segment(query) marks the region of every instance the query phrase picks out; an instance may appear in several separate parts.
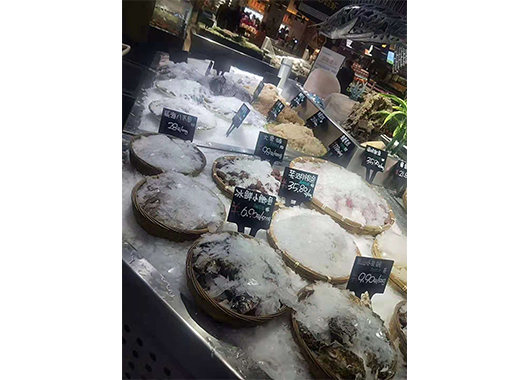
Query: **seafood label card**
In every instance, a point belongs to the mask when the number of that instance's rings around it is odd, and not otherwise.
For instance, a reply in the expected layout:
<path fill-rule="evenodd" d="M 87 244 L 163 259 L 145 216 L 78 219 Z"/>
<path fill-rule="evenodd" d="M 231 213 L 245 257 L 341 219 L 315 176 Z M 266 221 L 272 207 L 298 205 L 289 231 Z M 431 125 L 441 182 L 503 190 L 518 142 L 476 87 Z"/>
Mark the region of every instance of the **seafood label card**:
<path fill-rule="evenodd" d="M 329 161 L 339 165 L 343 167 L 347 167 L 353 155 L 355 149 L 355 145 L 346 135 L 342 135 L 331 144 L 330 144 L 328 153 L 326 154 L 325 159 Z"/>
<path fill-rule="evenodd" d="M 312 199 L 318 177 L 318 175 L 316 174 L 288 167 L 286 167 L 284 171 L 279 191 L 279 195 L 286 199 L 285 206 L 295 206 L 308 201 Z"/>
<path fill-rule="evenodd" d="M 407 179 L 407 163 L 401 160 L 396 164 L 396 176 L 405 180 Z"/>
<path fill-rule="evenodd" d="M 300 92 L 291 100 L 290 105 L 291 108 L 295 108 L 303 104 L 306 99 L 306 96 L 301 92 Z"/>
<path fill-rule="evenodd" d="M 181 139 L 186 140 L 193 141 L 195 131 L 197 124 L 198 118 L 184 113 L 166 108 L 164 108 L 162 114 L 161 120 L 158 133 L 172 135 Z"/>
<path fill-rule="evenodd" d="M 379 259 L 368 257 L 357 256 L 355 260 L 349 280 L 347 285 L 347 289 L 354 292 L 359 299 L 363 293 L 367 291 L 369 292 L 370 298 L 376 293 L 384 293 L 392 268 L 394 261 L 392 260 Z"/>
<path fill-rule="evenodd" d="M 313 115 L 306 120 L 306 126 L 309 128 L 315 128 L 322 124 L 326 118 L 325 114 L 323 112 L 319 111 Z"/>
<path fill-rule="evenodd" d="M 253 94 L 252 101 L 251 100 L 252 104 L 255 100 L 256 101 L 264 86 L 264 82 L 262 80 L 258 85 Z"/>
<path fill-rule="evenodd" d="M 289 140 L 263 132 L 259 132 L 254 154 L 259 157 L 263 160 L 268 160 L 273 165 L 275 161 L 281 162 L 283 159 L 287 144 Z"/>
<path fill-rule="evenodd" d="M 387 159 L 388 152 L 369 146 L 367 146 L 363 155 L 361 165 L 366 168 L 366 182 L 372 183 L 377 173 L 384 171 Z"/>
<path fill-rule="evenodd" d="M 238 232 L 245 233 L 245 227 L 250 227 L 250 236 L 255 236 L 259 229 L 268 230 L 271 222 L 276 200 L 275 196 L 268 195 L 255 191 L 239 187 L 235 187 L 234 193 L 227 221 L 238 224 Z"/>
<path fill-rule="evenodd" d="M 267 120 L 269 122 L 274 121 L 285 107 L 285 106 L 282 101 L 278 99 L 271 108 L 268 113 Z"/>
<path fill-rule="evenodd" d="M 250 111 L 249 107 L 245 104 L 243 103 L 237 112 L 234 116 L 232 120 L 232 122 L 225 136 L 229 136 L 232 131 L 237 128 L 239 128 L 244 120 L 250 112 Z"/>

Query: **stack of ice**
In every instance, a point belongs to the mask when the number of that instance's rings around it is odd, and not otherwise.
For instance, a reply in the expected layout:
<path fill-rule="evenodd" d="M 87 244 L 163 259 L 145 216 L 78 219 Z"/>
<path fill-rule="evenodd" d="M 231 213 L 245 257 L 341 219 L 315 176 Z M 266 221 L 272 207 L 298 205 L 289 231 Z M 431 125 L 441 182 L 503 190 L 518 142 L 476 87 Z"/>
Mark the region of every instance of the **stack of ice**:
<path fill-rule="evenodd" d="M 352 235 L 344 230 L 328 216 L 313 210 L 296 207 L 280 210 L 274 216 L 272 228 L 279 247 L 295 260 L 316 272 L 329 277 L 344 277 L 349 276 L 355 258 L 359 251 Z"/>
<path fill-rule="evenodd" d="M 242 314 L 269 315 L 276 312 L 284 305 L 293 306 L 297 299 L 296 294 L 295 284 L 300 283 L 299 277 L 292 272 L 287 270 L 278 254 L 266 243 L 260 240 L 226 233 L 206 234 L 201 240 L 194 252 L 193 261 L 194 270 L 202 287 L 222 304 Z"/>
<path fill-rule="evenodd" d="M 188 230 L 193 230 L 207 227 L 211 232 L 216 230 L 224 223 L 225 211 L 224 204 L 214 193 L 203 185 L 180 173 L 169 172 L 153 177 L 147 177 L 147 182 L 138 189 L 137 196 L 140 207 L 153 218 L 173 228 Z"/>
<path fill-rule="evenodd" d="M 336 165 L 328 163 L 304 162 L 297 162 L 295 167 L 300 169 L 318 174 L 319 176 L 314 194 L 314 197 L 341 215 L 363 225 L 374 226 L 380 226 L 389 220 L 389 207 L 385 200 L 378 195 L 360 176 Z"/>
<path fill-rule="evenodd" d="M 151 165 L 160 169 L 165 172 L 173 171 L 185 174 L 189 174 L 200 169 L 203 164 L 203 160 L 197 149 L 192 143 L 176 138 L 171 138 L 163 134 L 154 134 L 156 135 L 142 136 L 133 142 L 132 148 L 135 154 L 144 161 Z"/>

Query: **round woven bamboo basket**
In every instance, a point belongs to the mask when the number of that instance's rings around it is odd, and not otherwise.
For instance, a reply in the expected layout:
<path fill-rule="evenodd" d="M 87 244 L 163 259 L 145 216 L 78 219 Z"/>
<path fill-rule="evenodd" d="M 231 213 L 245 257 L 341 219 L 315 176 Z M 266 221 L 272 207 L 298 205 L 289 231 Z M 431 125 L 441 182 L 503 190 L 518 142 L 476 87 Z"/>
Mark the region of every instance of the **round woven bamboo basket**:
<path fill-rule="evenodd" d="M 324 275 L 313 270 L 297 261 L 284 250 L 280 248 L 278 241 L 274 233 L 274 223 L 276 214 L 280 210 L 276 210 L 273 215 L 269 230 L 267 230 L 267 237 L 271 246 L 281 252 L 284 262 L 299 275 L 313 282 L 318 281 L 328 282 L 334 285 L 344 284 L 348 282 L 350 276 L 340 277 L 332 277 Z M 362 256 L 357 246 L 357 256 Z"/>
<path fill-rule="evenodd" d="M 161 222 L 153 218 L 142 209 L 138 203 L 137 197 L 137 193 L 141 186 L 145 184 L 147 180 L 143 179 L 135 185 L 131 193 L 132 207 L 134 216 L 137 222 L 145 231 L 154 236 L 161 237 L 170 240 L 178 242 L 197 239 L 202 234 L 209 232 L 208 228 L 204 228 L 193 230 L 180 229 L 168 226 Z M 222 209 L 224 221 L 226 218 L 226 210 L 224 205 Z M 217 195 L 210 191 L 213 196 L 217 197 Z"/>
<path fill-rule="evenodd" d="M 407 190 L 406 188 L 402 198 L 404 204 L 404 208 L 407 209 Z"/>
<path fill-rule="evenodd" d="M 309 366 L 309 370 L 315 379 L 324 379 L 341 380 L 339 376 L 332 371 L 325 365 L 319 361 L 315 354 L 313 353 L 304 340 L 301 335 L 299 325 L 295 317 L 295 311 L 291 311 L 291 324 L 293 336 Z M 308 285 L 299 292 L 299 301 L 301 301 L 309 296 L 314 292 Z M 358 298 L 351 296 L 352 302 L 356 303 L 360 302 Z M 397 360 L 392 370 L 395 371 L 397 366 Z M 392 340 L 390 344 L 394 345 Z"/>
<path fill-rule="evenodd" d="M 403 356 L 405 361 L 407 360 L 407 335 L 403 331 L 400 324 L 398 315 L 398 311 L 402 305 L 406 304 L 406 300 L 400 302 L 396 305 L 389 324 L 389 331 L 392 341 L 397 345 Z"/>
<path fill-rule="evenodd" d="M 130 142 L 129 151 L 130 161 L 133 166 L 141 173 L 148 176 L 157 175 L 163 173 L 163 170 L 150 164 L 143 160 L 134 152 L 133 145 L 135 141 L 142 137 L 153 135 L 157 135 L 158 133 L 147 132 L 133 137 Z M 193 145 L 194 148 L 201 158 L 202 164 L 200 168 L 186 175 L 193 176 L 199 175 L 206 165 L 207 160 L 204 154 L 200 149 Z M 178 139 L 177 137 L 166 135 L 171 139 Z"/>
<path fill-rule="evenodd" d="M 287 148 L 299 153 L 313 157 L 312 155 L 311 155 L 307 152 L 302 151 L 298 149 L 291 147 L 290 148 L 288 144 Z M 265 127 L 268 132 L 276 136 L 276 132 L 272 131 L 270 127 L 272 126 L 270 125 L 274 125 L 274 123 L 270 123 L 265 126 Z M 320 156 L 313 156 L 315 157 L 322 157 L 326 155 L 328 153 L 329 149 L 323 144 L 322 144 L 326 150 L 327 151 Z"/>
<path fill-rule="evenodd" d="M 212 167 L 212 177 L 218 188 L 230 198 L 234 197 L 233 196 L 233 192 L 228 184 L 221 179 L 217 174 L 216 166 L 218 162 L 218 160 L 222 159 L 241 158 L 236 156 L 224 156 L 218 158 L 213 162 Z M 276 196 L 276 207 L 279 208 L 286 207 L 280 200 L 278 195 L 270 194 Z"/>
<path fill-rule="evenodd" d="M 263 324 L 291 310 L 287 306 L 283 306 L 278 312 L 265 316 L 259 316 L 243 315 L 221 305 L 206 292 L 199 283 L 193 270 L 192 259 L 194 249 L 201 243 L 201 239 L 197 239 L 189 249 L 186 262 L 186 272 L 187 286 L 196 302 L 204 311 L 217 321 L 229 324 L 236 327 L 249 327 Z M 239 232 L 226 231 L 221 233 L 227 233 L 233 236 L 241 236 L 248 239 L 254 239 L 253 237 Z"/>
<path fill-rule="evenodd" d="M 407 283 L 402 280 L 397 276 L 393 273 L 391 271 L 390 278 L 390 284 L 403 295 L 407 298 Z M 380 250 L 378 243 L 376 238 L 372 246 L 372 253 L 373 257 L 380 259 L 383 259 L 381 249 Z"/>
<path fill-rule="evenodd" d="M 393 212 L 389 205 L 387 204 L 389 212 L 389 221 L 380 226 L 370 226 L 361 224 L 341 215 L 323 203 L 314 196 L 309 204 L 315 209 L 331 217 L 344 228 L 349 231 L 359 234 L 375 236 L 389 229 L 395 223 L 395 217 Z M 298 157 L 290 162 L 290 167 L 295 167 L 296 162 L 316 162 L 316 163 L 333 165 L 342 168 L 342 167 L 331 162 L 313 157 Z M 381 197 L 381 199 L 385 199 Z"/>

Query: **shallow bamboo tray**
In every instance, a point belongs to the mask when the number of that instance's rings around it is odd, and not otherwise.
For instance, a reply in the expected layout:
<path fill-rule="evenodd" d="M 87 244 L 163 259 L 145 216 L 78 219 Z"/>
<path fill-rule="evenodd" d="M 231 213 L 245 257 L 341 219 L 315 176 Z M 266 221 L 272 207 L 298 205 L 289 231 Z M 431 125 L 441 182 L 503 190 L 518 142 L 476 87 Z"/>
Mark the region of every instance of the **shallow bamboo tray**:
<path fill-rule="evenodd" d="M 389 324 L 389 332 L 393 342 L 397 345 L 402 354 L 405 361 L 407 361 L 407 335 L 403 331 L 400 324 L 398 315 L 398 311 L 401 306 L 407 302 L 405 300 L 400 302 L 396 305 Z"/>
<path fill-rule="evenodd" d="M 375 236 L 389 229 L 395 222 L 395 217 L 393 212 L 387 202 L 390 221 L 380 226 L 368 226 L 354 221 L 339 214 L 316 198 L 314 196 L 309 204 L 315 209 L 331 217 L 344 228 L 349 231 L 359 234 Z M 295 167 L 296 162 L 316 162 L 322 164 L 327 164 L 336 166 L 342 168 L 342 167 L 331 162 L 318 158 L 305 156 L 303 157 L 298 157 L 291 161 L 290 167 Z M 378 194 L 383 200 L 385 199 Z"/>
<path fill-rule="evenodd" d="M 227 182 L 223 181 L 217 174 L 216 166 L 218 162 L 218 160 L 223 159 L 229 159 L 233 158 L 236 159 L 242 157 L 236 156 L 224 156 L 216 158 L 212 165 L 212 175 L 213 179 L 217 186 L 227 197 L 231 199 L 234 194 Z M 280 200 L 278 194 L 269 194 L 276 197 L 276 207 L 281 208 L 286 207 Z M 260 158 L 256 158 L 257 160 Z"/>
<path fill-rule="evenodd" d="M 221 305 L 216 301 L 202 288 L 197 279 L 193 270 L 192 259 L 194 249 L 201 243 L 201 239 L 197 239 L 189 249 L 186 261 L 186 273 L 187 285 L 196 303 L 208 314 L 217 321 L 229 324 L 236 327 L 247 327 L 259 325 L 266 323 L 290 310 L 287 306 L 283 306 L 279 311 L 273 314 L 265 316 L 253 316 L 240 314 L 232 310 Z M 248 235 L 236 232 L 228 231 L 224 231 L 234 236 L 239 235 L 249 239 L 255 239 Z"/>
<path fill-rule="evenodd" d="M 324 379 L 341 380 L 340 377 L 330 370 L 327 366 L 320 362 L 316 356 L 307 345 L 301 335 L 299 326 L 295 317 L 295 311 L 291 311 L 291 322 L 292 334 L 309 366 L 309 370 L 315 379 Z M 308 285 L 299 292 L 299 302 L 310 296 L 314 292 Z M 357 297 L 351 296 L 352 302 L 359 303 L 360 301 Z M 391 370 L 395 372 L 397 365 L 397 360 L 394 366 Z M 395 346 L 391 339 L 391 344 Z"/>
<path fill-rule="evenodd" d="M 400 279 L 398 276 L 391 272 L 390 277 L 390 284 L 396 289 L 403 295 L 407 298 L 407 283 Z M 378 245 L 377 239 L 374 239 L 374 242 L 372 246 L 372 253 L 373 257 L 380 259 L 383 259 L 381 250 L 380 249 Z"/>
<path fill-rule="evenodd" d="M 141 179 L 134 187 L 131 193 L 132 207 L 134 216 L 137 222 L 145 231 L 154 236 L 161 237 L 170 240 L 178 242 L 197 239 L 202 234 L 209 232 L 208 227 L 194 230 L 179 229 L 168 226 L 145 213 L 138 203 L 137 198 L 137 193 L 140 187 L 146 183 L 147 179 Z M 222 209 L 224 221 L 226 218 L 226 210 L 224 205 Z M 217 195 L 210 191 L 213 195 L 217 197 Z"/>
<path fill-rule="evenodd" d="M 133 148 L 133 143 L 141 137 L 144 137 L 152 135 L 157 135 L 158 133 L 149 132 L 134 136 L 130 141 L 129 150 L 130 161 L 133 166 L 141 173 L 148 176 L 157 175 L 163 173 L 163 170 L 146 162 L 136 155 Z M 199 154 L 203 163 L 199 169 L 185 175 L 191 176 L 195 176 L 199 175 L 206 165 L 207 160 L 204 154 L 200 149 L 193 145 L 195 149 Z M 179 138 L 169 135 L 165 135 L 172 139 L 177 139 Z"/>
<path fill-rule="evenodd" d="M 324 147 L 326 150 L 326 152 L 320 156 L 313 156 L 308 153 L 292 147 L 289 147 L 289 145 L 286 147 L 296 152 L 303 154 L 308 155 L 311 157 L 322 157 L 326 155 L 328 153 L 329 149 L 321 142 L 321 143 Z M 275 132 L 270 129 L 270 126 L 274 124 L 275 123 L 267 123 L 265 127 L 268 132 L 276 136 Z"/>
<path fill-rule="evenodd" d="M 300 263 L 291 256 L 284 250 L 279 247 L 278 241 L 274 233 L 274 223 L 276 214 L 279 210 L 274 212 L 269 230 L 267 230 L 267 237 L 271 246 L 281 252 L 284 262 L 299 275 L 313 282 L 320 281 L 328 282 L 334 285 L 343 284 L 348 282 L 350 276 L 340 277 L 332 277 L 321 274 Z M 357 256 L 362 256 L 359 249 L 357 246 Z"/>

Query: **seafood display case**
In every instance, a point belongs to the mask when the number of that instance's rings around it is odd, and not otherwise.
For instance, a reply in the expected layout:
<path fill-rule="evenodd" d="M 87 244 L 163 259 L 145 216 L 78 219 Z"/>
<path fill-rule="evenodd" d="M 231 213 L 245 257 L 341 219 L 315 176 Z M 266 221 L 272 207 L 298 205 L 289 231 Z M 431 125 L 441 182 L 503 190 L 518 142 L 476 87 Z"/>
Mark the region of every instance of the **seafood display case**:
<path fill-rule="evenodd" d="M 378 355 L 376 346 L 364 345 L 368 356 L 346 341 L 356 334 L 351 326 L 326 308 L 326 327 L 313 325 L 314 312 L 310 306 L 297 308 L 296 321 L 289 311 L 292 305 L 301 305 L 300 292 L 317 285 L 300 271 L 303 265 L 320 275 L 318 281 L 330 276 L 344 277 L 337 266 L 351 259 L 350 248 L 355 255 L 371 257 L 375 237 L 345 229 L 332 213 L 316 212 L 308 207 L 290 208 L 279 206 L 273 219 L 274 231 L 259 230 L 254 238 L 238 233 L 235 224 L 224 221 L 235 186 L 243 186 L 267 194 L 278 190 L 279 176 L 287 166 L 295 167 L 307 154 L 288 148 L 282 162 L 272 165 L 252 158 L 258 133 L 267 130 L 267 121 L 258 104 L 253 105 L 251 95 L 266 71 L 252 65 L 242 68 L 236 62 L 222 79 L 212 74 L 205 76 L 211 61 L 190 56 L 187 63 L 171 64 L 164 53 L 157 53 L 150 69 L 144 70 L 139 81 L 140 90 L 123 129 L 122 140 L 122 203 L 123 321 L 123 378 L 218 378 L 249 379 L 304 379 L 324 373 L 330 379 L 356 374 L 369 380 L 372 372 L 380 379 L 406 379 L 406 359 L 393 337 L 398 335 L 403 341 L 403 332 L 388 331 L 397 304 L 406 300 L 406 292 L 389 282 L 384 293 L 374 295 L 370 303 L 349 305 L 361 321 L 378 325 L 378 331 L 358 330 L 365 336 L 383 337 L 384 357 Z M 384 234 L 407 235 L 406 213 L 401 200 L 390 190 L 378 185 L 386 177 L 380 172 L 374 183 L 378 196 L 368 187 L 361 192 L 368 199 L 380 199 L 381 207 L 364 216 L 363 223 L 393 224 Z M 197 128 L 192 144 L 156 139 L 163 107 L 198 116 Z M 314 136 L 327 146 L 346 131 L 330 119 L 327 125 L 314 129 Z M 281 93 L 261 102 L 261 107 L 278 99 L 288 102 L 303 88 L 290 80 Z M 295 243 L 304 241 L 308 250 L 313 246 L 331 256 L 299 264 L 303 255 Z M 251 111 L 241 126 L 227 136 L 233 115 L 242 104 L 251 105 Z M 307 299 L 312 302 L 322 299 L 319 292 L 332 294 L 339 303 L 346 292 L 344 281 L 337 281 L 333 288 L 320 290 Z M 345 170 L 356 174 L 363 148 L 356 143 L 355 154 Z M 311 239 L 303 231 L 303 226 L 317 219 L 320 227 Z M 404 254 L 380 244 L 378 253 L 386 258 Z M 358 196 L 341 187 L 347 204 Z M 301 118 L 295 112 L 281 122 L 292 123 Z M 333 187 L 328 186 L 322 192 L 324 203 Z M 347 374 L 341 363 L 356 363 Z M 184 152 L 198 161 L 178 159 Z M 265 287 L 261 292 L 253 293 L 255 284 Z M 284 255 L 274 256 L 275 251 L 288 253 L 291 263 Z M 179 207 L 170 206 L 171 199 L 179 199 Z M 323 347 L 321 354 L 316 354 L 315 347 Z M 328 327 L 332 332 L 331 341 L 326 334 Z M 218 206 L 225 210 L 212 212 Z M 341 306 L 341 313 L 349 312 Z"/>

